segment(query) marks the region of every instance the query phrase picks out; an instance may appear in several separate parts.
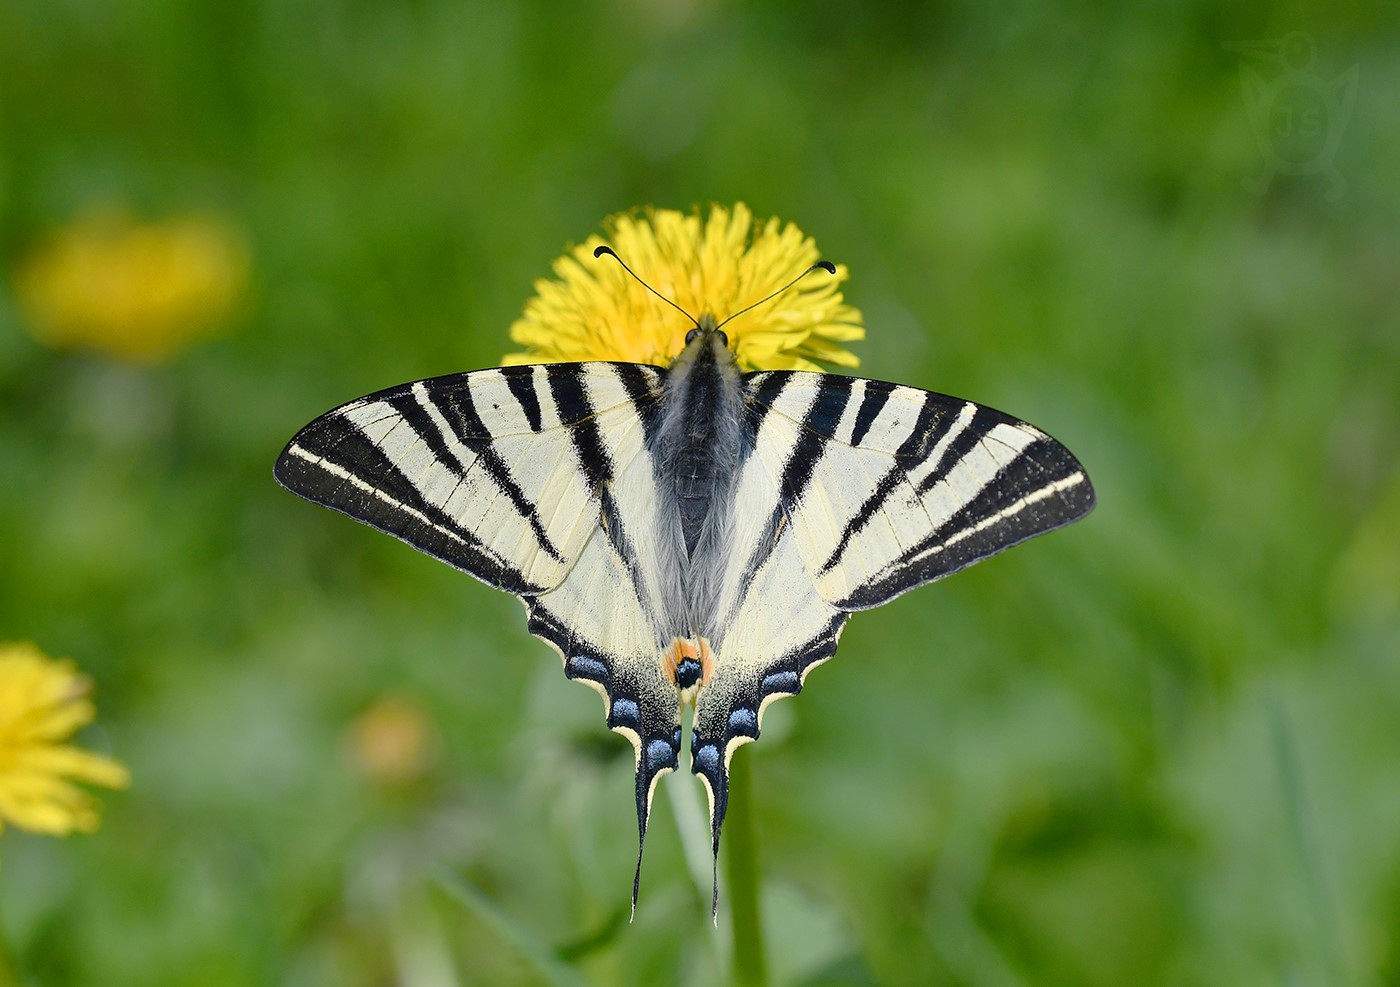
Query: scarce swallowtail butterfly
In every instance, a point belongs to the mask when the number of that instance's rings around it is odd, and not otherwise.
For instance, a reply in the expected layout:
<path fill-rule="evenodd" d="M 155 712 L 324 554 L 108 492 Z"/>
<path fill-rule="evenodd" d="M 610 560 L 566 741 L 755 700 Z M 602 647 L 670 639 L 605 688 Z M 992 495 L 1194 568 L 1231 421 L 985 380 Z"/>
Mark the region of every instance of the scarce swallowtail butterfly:
<path fill-rule="evenodd" d="M 349 515 L 522 600 L 531 632 L 558 651 L 566 673 L 604 696 L 608 727 L 630 739 L 635 751 L 635 797 L 641 845 L 658 779 L 680 767 L 682 706 L 694 703 L 689 762 L 708 792 L 713 853 L 717 859 L 733 752 L 758 737 L 770 701 L 798 693 L 811 669 L 832 657 L 847 618 L 1089 513 L 1096 499 L 1085 470 L 1068 450 L 1037 428 L 986 406 L 913 387 L 807 371 L 742 372 L 718 322 L 705 314 L 686 332 L 684 348 L 668 367 L 616 362 L 562 363 L 478 370 L 410 382 L 350 402 L 308 423 L 288 444 L 274 467 L 277 481 L 296 494 Z M 631 901 L 635 913 L 641 863 L 640 845 Z"/>

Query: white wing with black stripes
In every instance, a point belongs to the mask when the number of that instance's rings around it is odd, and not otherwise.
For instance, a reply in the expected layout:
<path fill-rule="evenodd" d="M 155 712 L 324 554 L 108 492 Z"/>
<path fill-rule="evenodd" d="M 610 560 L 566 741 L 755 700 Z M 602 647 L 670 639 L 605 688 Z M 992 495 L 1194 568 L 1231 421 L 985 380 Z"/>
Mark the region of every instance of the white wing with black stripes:
<path fill-rule="evenodd" d="M 758 737 L 764 707 L 774 699 L 799 692 L 810 670 L 833 655 L 849 612 L 872 608 L 1033 536 L 1070 523 L 1092 510 L 1095 494 L 1080 464 L 1065 448 L 1034 427 L 989 408 L 931 392 L 871 380 L 796 371 L 746 374 L 744 423 L 752 447 L 737 480 L 733 571 L 728 586 L 722 636 L 713 643 L 716 671 L 697 697 L 691 769 L 703 778 L 710 796 L 715 851 L 727 803 L 729 761 L 737 747 Z"/>
<path fill-rule="evenodd" d="M 874 608 L 915 587 L 947 575 L 1038 534 L 1069 524 L 1090 512 L 1095 502 L 1093 489 L 1081 465 L 1067 449 L 1035 427 L 989 407 L 919 389 L 870 380 L 803 372 L 763 372 L 746 376 L 757 454 L 780 484 L 780 497 L 794 529 L 796 547 L 821 597 L 843 612 Z"/>
<path fill-rule="evenodd" d="M 831 657 L 850 612 L 877 606 L 900 594 L 1086 514 L 1094 504 L 1093 488 L 1073 455 L 1038 429 L 992 409 L 930 392 L 870 380 L 803 372 L 761 372 L 740 376 L 718 330 L 708 322 L 669 370 L 633 364 L 589 363 L 495 369 L 424 380 L 372 394 L 315 419 L 287 445 L 275 474 L 292 491 L 369 524 L 524 600 L 531 631 L 557 649 L 569 677 L 584 681 L 605 696 L 608 727 L 630 738 L 636 753 L 636 809 L 643 842 L 657 779 L 679 765 L 681 702 L 695 701 L 691 767 L 709 790 L 714 853 L 727 806 L 729 761 L 737 747 L 758 737 L 764 708 L 775 698 L 799 692 L 810 669 Z"/>
<path fill-rule="evenodd" d="M 576 365 L 495 369 L 428 379 L 374 393 L 325 414 L 302 429 L 285 448 L 276 465 L 275 477 L 291 491 L 389 533 L 493 586 L 524 596 L 554 589 L 580 555 L 597 522 L 605 449 L 618 447 L 620 458 L 627 458 L 626 436 L 635 431 L 659 388 L 660 373 L 654 368 L 623 364 L 591 364 L 587 375 Z"/>
<path fill-rule="evenodd" d="M 282 484 L 303 497 L 350 515 L 525 601 L 531 631 L 558 650 L 569 676 L 594 686 L 607 700 L 608 726 L 631 739 L 636 749 L 639 826 L 643 833 L 657 777 L 676 768 L 679 746 L 679 695 L 660 673 L 659 655 L 671 636 L 658 626 L 660 561 L 654 556 L 657 494 L 651 460 L 644 447 L 666 372 L 653 367 L 631 364 L 587 363 L 493 369 L 429 379 L 381 391 L 342 406 L 311 422 L 292 439 L 277 462 L 274 474 Z"/>

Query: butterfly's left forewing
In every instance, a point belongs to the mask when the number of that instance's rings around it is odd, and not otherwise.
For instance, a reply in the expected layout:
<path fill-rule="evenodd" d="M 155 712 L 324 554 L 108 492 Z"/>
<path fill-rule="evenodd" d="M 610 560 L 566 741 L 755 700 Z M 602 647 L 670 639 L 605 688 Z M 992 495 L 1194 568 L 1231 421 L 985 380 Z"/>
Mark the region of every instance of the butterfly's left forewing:
<path fill-rule="evenodd" d="M 275 467 L 275 478 L 293 492 L 373 526 L 496 587 L 521 595 L 543 592 L 557 585 L 577 558 L 597 524 L 601 461 L 610 437 L 624 432 L 655 403 L 663 371 L 637 365 L 600 363 L 501 368 L 427 379 L 376 392 L 322 415 L 302 429 L 285 448 Z"/>

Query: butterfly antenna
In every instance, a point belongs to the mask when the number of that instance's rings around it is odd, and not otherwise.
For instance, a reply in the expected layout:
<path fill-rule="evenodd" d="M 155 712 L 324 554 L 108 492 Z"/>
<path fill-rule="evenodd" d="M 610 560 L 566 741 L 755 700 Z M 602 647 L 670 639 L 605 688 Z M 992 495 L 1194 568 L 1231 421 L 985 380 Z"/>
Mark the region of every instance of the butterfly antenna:
<path fill-rule="evenodd" d="M 675 302 L 662 294 L 638 276 L 616 253 L 609 245 L 600 245 L 594 249 L 595 259 L 605 255 L 611 256 L 621 265 L 623 269 L 645 288 L 657 297 L 683 314 L 699 329 L 700 324 L 696 319 Z"/>
<path fill-rule="evenodd" d="M 782 287 L 761 299 L 732 314 L 719 323 L 716 328 L 720 328 L 736 317 L 766 303 L 784 292 L 810 274 L 819 269 L 823 270 L 834 276 L 836 269 L 830 261 L 820 260 L 807 269 Z"/>

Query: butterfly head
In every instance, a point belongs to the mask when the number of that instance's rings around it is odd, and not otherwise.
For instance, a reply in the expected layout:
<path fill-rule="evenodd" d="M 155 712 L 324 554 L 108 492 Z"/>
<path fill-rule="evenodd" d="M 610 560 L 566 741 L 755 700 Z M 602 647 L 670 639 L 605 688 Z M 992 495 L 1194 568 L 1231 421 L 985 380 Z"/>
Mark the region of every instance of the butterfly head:
<path fill-rule="evenodd" d="M 691 320 L 695 326 L 686 333 L 684 347 L 675 362 L 689 362 L 703 355 L 710 355 L 719 363 L 735 363 L 736 357 L 729 345 L 729 338 L 722 330 L 722 326 L 739 316 L 772 300 L 787 291 L 809 274 L 820 269 L 831 275 L 836 273 L 836 267 L 828 261 L 821 260 L 812 265 L 781 287 L 760 299 L 730 314 L 721 321 L 709 314 L 703 314 L 697 319 L 674 301 L 659 292 L 634 272 L 609 245 L 603 244 L 594 248 L 594 257 L 611 256 L 634 279 L 647 290 Z"/>
<path fill-rule="evenodd" d="M 718 326 L 716 319 L 710 315 L 702 315 L 696 322 L 696 327 L 688 331 L 685 337 L 685 343 L 689 345 L 709 334 L 718 337 L 718 342 L 724 346 L 728 346 L 728 337 Z"/>
<path fill-rule="evenodd" d="M 696 358 L 703 353 L 722 359 L 727 353 L 729 359 L 733 359 L 727 334 L 720 328 L 714 316 L 706 314 L 695 320 L 695 326 L 685 334 L 685 352 Z"/>

